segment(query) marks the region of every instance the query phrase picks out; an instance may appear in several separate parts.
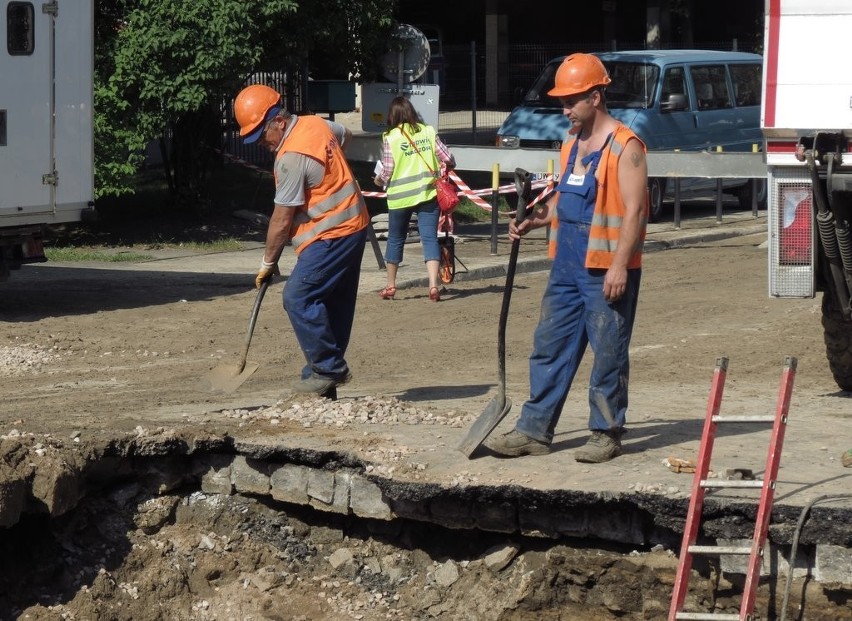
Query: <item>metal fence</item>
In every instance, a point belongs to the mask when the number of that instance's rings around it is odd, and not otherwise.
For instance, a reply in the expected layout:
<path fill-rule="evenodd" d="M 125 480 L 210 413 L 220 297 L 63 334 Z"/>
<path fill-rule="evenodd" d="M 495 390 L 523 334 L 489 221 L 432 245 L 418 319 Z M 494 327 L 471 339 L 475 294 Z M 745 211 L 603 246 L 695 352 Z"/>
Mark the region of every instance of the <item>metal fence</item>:
<path fill-rule="evenodd" d="M 423 78 L 440 85 L 438 132 L 447 143 L 462 145 L 494 145 L 497 130 L 515 105 L 519 102 L 550 59 L 575 51 L 586 51 L 642 49 L 642 42 L 612 41 L 605 45 L 600 42 L 585 43 L 573 41 L 569 44 L 557 43 L 519 44 L 509 46 L 506 63 L 500 70 L 505 79 L 497 104 L 486 106 L 486 61 L 485 48 L 473 42 L 459 45 L 443 45 L 441 57 L 434 57 L 430 69 Z M 285 68 L 257 71 L 244 84 L 266 83 L 284 94 L 287 109 L 299 113 L 305 109 L 308 69 L 300 66 L 289 66 Z M 268 152 L 254 145 L 243 145 L 236 134 L 229 102 L 223 102 L 222 115 L 225 149 L 230 155 L 257 165 L 267 165 L 272 160 Z M 755 51 L 755 46 L 748 46 L 734 40 L 702 42 L 687 46 L 698 49 Z M 687 47 L 679 44 L 666 46 L 670 49 Z"/>

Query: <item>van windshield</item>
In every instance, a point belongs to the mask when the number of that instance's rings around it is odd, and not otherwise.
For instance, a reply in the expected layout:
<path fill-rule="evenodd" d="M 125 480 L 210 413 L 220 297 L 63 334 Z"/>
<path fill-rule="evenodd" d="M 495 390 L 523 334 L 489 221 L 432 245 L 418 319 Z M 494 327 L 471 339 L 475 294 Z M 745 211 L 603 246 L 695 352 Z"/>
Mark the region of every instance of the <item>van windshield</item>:
<path fill-rule="evenodd" d="M 612 81 L 606 90 L 607 108 L 646 108 L 652 106 L 655 96 L 660 68 L 653 64 L 629 62 L 604 62 Z M 554 87 L 555 75 L 562 61 L 556 61 L 548 64 L 524 97 L 524 105 L 530 105 L 552 107 L 560 107 L 558 99 L 546 93 Z"/>

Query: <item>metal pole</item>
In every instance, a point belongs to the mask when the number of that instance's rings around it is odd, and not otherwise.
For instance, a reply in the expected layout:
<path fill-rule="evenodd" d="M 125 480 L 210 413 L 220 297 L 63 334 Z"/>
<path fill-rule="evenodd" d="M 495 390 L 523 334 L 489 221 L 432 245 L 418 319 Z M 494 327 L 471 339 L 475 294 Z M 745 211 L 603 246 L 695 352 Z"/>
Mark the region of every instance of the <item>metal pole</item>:
<path fill-rule="evenodd" d="M 499 164 L 494 163 L 492 170 L 492 188 L 491 205 L 492 209 L 491 216 L 491 255 L 497 255 L 497 239 L 499 186 Z"/>
<path fill-rule="evenodd" d="M 681 229 L 681 216 L 680 177 L 675 177 L 674 182 L 674 225 L 676 229 Z"/>
<path fill-rule="evenodd" d="M 717 224 L 722 224 L 722 212 L 723 208 L 722 205 L 723 195 L 722 188 L 723 186 L 721 178 L 716 178 L 716 218 Z M 716 150 L 717 153 L 721 153 L 724 151 L 720 145 L 717 145 Z"/>
<path fill-rule="evenodd" d="M 752 188 L 752 194 L 751 198 L 752 208 L 752 214 L 754 218 L 758 218 L 758 187 L 759 189 L 758 179 L 755 178 L 750 180 Z"/>
<path fill-rule="evenodd" d="M 722 212 L 723 208 L 722 203 L 722 179 L 717 177 L 716 182 L 716 218 L 717 224 L 722 224 Z"/>
<path fill-rule="evenodd" d="M 471 86 L 472 90 L 471 103 L 471 113 L 472 117 L 471 121 L 472 125 L 472 136 L 473 144 L 477 144 L 477 82 L 476 59 L 476 46 L 475 41 L 471 41 L 470 46 L 471 70 Z"/>

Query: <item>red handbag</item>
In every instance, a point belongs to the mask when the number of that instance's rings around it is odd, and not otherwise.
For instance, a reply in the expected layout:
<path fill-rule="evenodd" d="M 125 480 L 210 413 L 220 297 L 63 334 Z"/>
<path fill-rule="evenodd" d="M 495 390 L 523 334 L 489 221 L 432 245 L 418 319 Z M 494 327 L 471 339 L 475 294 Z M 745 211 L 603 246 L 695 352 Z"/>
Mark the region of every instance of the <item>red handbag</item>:
<path fill-rule="evenodd" d="M 460 201 L 456 187 L 450 179 L 446 176 L 440 176 L 435 179 L 435 185 L 437 193 L 437 202 L 442 213 L 449 213 L 455 210 Z"/>
<path fill-rule="evenodd" d="M 460 201 L 457 189 L 453 182 L 449 179 L 447 175 L 437 175 L 420 151 L 416 147 L 414 143 L 402 127 L 400 127 L 403 134 L 424 162 L 429 170 L 436 177 L 434 182 L 437 194 L 437 200 L 441 213 L 448 214 L 455 210 Z"/>

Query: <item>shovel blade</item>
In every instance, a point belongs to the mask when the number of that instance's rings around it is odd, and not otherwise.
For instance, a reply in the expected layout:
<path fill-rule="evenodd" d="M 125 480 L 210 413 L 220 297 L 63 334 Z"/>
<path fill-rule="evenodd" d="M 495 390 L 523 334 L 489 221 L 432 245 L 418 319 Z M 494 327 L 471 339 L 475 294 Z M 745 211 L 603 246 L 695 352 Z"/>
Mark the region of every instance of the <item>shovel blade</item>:
<path fill-rule="evenodd" d="M 459 451 L 469 458 L 484 441 L 509 412 L 512 406 L 511 400 L 502 395 L 496 395 L 489 403 L 473 424 L 464 438 L 458 447 Z"/>
<path fill-rule="evenodd" d="M 240 386 L 260 367 L 258 363 L 247 362 L 241 370 L 239 364 L 222 362 L 215 367 L 202 379 L 201 388 L 207 392 L 232 393 Z"/>

